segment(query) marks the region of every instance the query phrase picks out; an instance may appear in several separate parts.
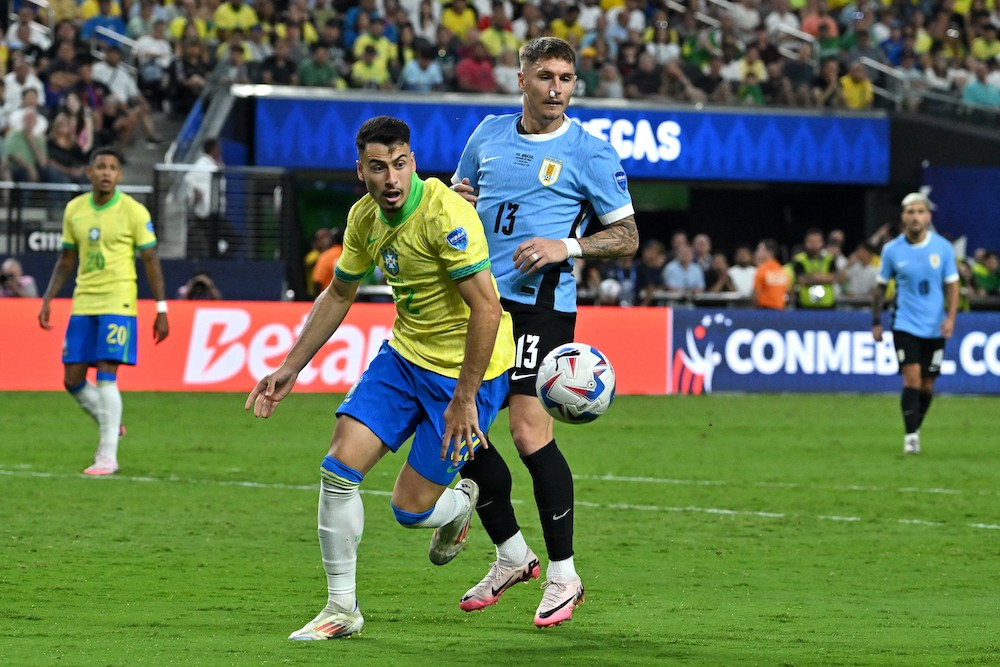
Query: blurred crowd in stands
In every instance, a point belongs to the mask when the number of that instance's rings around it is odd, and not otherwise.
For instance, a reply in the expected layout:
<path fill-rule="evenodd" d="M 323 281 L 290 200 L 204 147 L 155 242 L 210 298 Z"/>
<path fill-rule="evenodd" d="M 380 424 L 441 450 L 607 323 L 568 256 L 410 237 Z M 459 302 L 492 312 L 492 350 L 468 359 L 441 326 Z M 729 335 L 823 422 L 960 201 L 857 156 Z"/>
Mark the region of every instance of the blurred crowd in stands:
<path fill-rule="evenodd" d="M 88 153 L 99 145 L 126 148 L 140 137 L 153 146 L 163 143 L 153 122 L 155 110 L 183 118 L 206 89 L 237 83 L 433 92 L 517 94 L 518 49 L 527 39 L 551 33 L 576 45 L 579 57 L 576 96 L 661 103 L 809 107 L 861 110 L 882 104 L 913 111 L 930 110 L 943 99 L 1000 111 L 1000 6 L 993 0 L 585 0 L 576 3 L 553 0 L 225 0 L 14 0 L 0 46 L 0 125 L 3 179 L 83 184 Z M 625 304 L 651 303 L 656 290 L 739 294 L 751 299 L 759 277 L 774 306 L 809 299 L 810 290 L 794 260 L 771 241 L 736 249 L 731 258 L 712 251 L 709 237 L 676 235 L 669 248 L 650 240 L 637 259 L 586 267 L 579 280 L 597 301 Z M 870 290 L 882 238 L 874 238 L 845 254 L 832 231 L 816 251 L 835 258 L 835 279 L 823 283 L 837 295 L 862 295 Z M 984 251 L 962 263 L 968 295 L 997 293 L 997 253 Z M 802 251 L 813 263 L 815 240 L 805 240 Z M 826 287 L 810 291 L 824 305 L 828 298 Z"/>
<path fill-rule="evenodd" d="M 160 143 L 150 112 L 163 109 L 182 117 L 209 85 L 258 83 L 326 88 L 395 89 L 418 92 L 517 93 L 517 50 L 527 39 L 548 33 L 566 39 L 579 49 L 577 96 L 676 103 L 868 109 L 880 105 L 915 110 L 962 100 L 983 109 L 1000 109 L 1000 12 L 994 0 L 582 0 L 576 3 L 552 0 L 358 0 L 16 0 L 0 48 L 3 83 L 0 122 L 9 174 L 18 180 L 69 182 L 80 180 L 87 153 L 98 145 L 128 146 L 140 131 L 150 143 Z"/>
<path fill-rule="evenodd" d="M 878 276 L 881 247 L 894 236 L 888 224 L 869 237 L 846 249 L 844 231 L 837 229 L 826 232 L 817 228 L 807 230 L 801 242 L 788 250 L 772 239 L 763 239 L 754 247 L 743 245 L 735 247 L 731 257 L 714 250 L 709 235 L 698 234 L 691 238 L 683 231 L 674 231 L 668 248 L 661 240 L 651 239 L 643 243 L 638 257 L 604 262 L 584 263 L 577 259 L 577 277 L 582 297 L 598 305 L 640 306 L 693 303 L 745 305 L 771 309 L 827 309 L 842 306 L 865 307 L 869 305 Z M 1000 257 L 995 250 L 978 249 L 968 257 L 960 244 L 956 244 L 963 310 L 970 310 L 970 300 L 1000 295 Z"/>

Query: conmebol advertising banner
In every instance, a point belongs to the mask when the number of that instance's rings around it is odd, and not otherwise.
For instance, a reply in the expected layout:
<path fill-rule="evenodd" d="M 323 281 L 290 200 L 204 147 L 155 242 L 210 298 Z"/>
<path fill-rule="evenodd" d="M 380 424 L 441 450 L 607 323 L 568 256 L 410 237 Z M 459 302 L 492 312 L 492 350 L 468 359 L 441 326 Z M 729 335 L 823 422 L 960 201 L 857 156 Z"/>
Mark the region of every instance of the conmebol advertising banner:
<path fill-rule="evenodd" d="M 901 386 L 891 331 L 877 344 L 870 333 L 870 315 L 863 312 L 822 311 L 818 312 L 793 311 L 780 313 L 768 311 L 728 309 L 724 310 L 674 310 L 671 361 L 671 393 L 709 393 L 715 391 L 776 392 L 897 392 Z M 942 374 L 935 387 L 938 392 L 986 394 L 1000 393 L 1000 313 L 959 314 L 954 335 L 946 344 Z"/>
<path fill-rule="evenodd" d="M 727 181 L 886 184 L 889 170 L 889 120 L 882 114 L 824 114 L 707 110 L 673 110 L 637 107 L 587 106 L 587 102 L 574 103 L 568 113 L 593 135 L 610 142 L 616 149 L 630 178 Z M 520 110 L 519 98 L 512 97 L 509 104 L 469 103 L 477 97 L 465 97 L 461 103 L 449 103 L 435 97 L 425 101 L 403 96 L 365 100 L 325 96 L 321 98 L 282 97 L 274 95 L 255 98 L 254 165 L 354 171 L 356 159 L 355 132 L 366 119 L 382 114 L 399 117 L 410 125 L 419 170 L 451 175 L 469 136 L 485 115 L 509 113 Z"/>

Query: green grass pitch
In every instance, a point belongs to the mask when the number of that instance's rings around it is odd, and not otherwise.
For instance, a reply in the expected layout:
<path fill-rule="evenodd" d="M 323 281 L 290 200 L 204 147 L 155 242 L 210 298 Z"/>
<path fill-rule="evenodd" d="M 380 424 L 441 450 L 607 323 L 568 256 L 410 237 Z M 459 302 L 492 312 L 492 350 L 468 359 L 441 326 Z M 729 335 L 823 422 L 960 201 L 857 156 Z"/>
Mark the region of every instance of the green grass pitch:
<path fill-rule="evenodd" d="M 996 398 L 937 397 L 922 433 L 924 454 L 904 458 L 897 396 L 883 395 L 619 397 L 609 413 L 589 426 L 558 426 L 557 435 L 576 475 L 576 558 L 588 595 L 570 623 L 542 632 L 531 619 L 541 594 L 536 584 L 516 586 L 488 610 L 467 615 L 456 607 L 461 594 L 484 574 L 494 551 L 475 519 L 467 550 L 446 567 L 431 566 L 426 554 L 430 531 L 404 530 L 393 521 L 387 498 L 404 456 L 387 456 L 363 483 L 367 522 L 359 560 L 359 595 L 367 626 L 360 636 L 339 642 L 292 643 L 285 637 L 312 617 L 326 601 L 316 533 L 318 471 L 340 397 L 292 394 L 270 421 L 256 420 L 242 410 L 243 394 L 124 394 L 127 435 L 120 448 L 121 473 L 113 479 L 88 479 L 79 473 L 91 460 L 97 429 L 65 393 L 0 393 L 0 665 L 28 665 L 438 665 L 1000 665 L 1000 487 L 997 483 Z M 515 505 L 527 540 L 540 555 L 544 550 L 527 473 L 513 454 L 503 414 L 492 435 L 513 469 Z"/>

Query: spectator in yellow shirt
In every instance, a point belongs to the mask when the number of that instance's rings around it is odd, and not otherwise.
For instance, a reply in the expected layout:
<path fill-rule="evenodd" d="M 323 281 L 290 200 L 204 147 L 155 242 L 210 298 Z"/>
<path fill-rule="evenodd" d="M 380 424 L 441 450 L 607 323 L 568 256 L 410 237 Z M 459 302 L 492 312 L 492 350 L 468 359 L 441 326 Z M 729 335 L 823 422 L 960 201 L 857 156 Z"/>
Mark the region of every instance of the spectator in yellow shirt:
<path fill-rule="evenodd" d="M 390 89 L 394 88 L 388 68 L 385 63 L 377 61 L 377 50 L 370 44 L 364 51 L 361 58 L 354 63 L 351 68 L 350 80 L 351 86 L 355 88 L 378 89 Z"/>
<path fill-rule="evenodd" d="M 562 17 L 557 17 L 551 21 L 550 28 L 553 36 L 563 39 L 574 45 L 580 44 L 586 32 L 584 28 L 578 22 L 580 12 L 578 5 L 571 5 L 566 8 Z"/>
<path fill-rule="evenodd" d="M 487 51 L 494 60 L 498 59 L 504 50 L 518 51 L 520 45 L 519 41 L 511 29 L 511 23 L 504 10 L 503 1 L 495 0 L 492 6 L 492 14 L 480 22 L 480 39 Z"/>
<path fill-rule="evenodd" d="M 997 26 L 987 21 L 983 27 L 980 35 L 974 39 L 971 44 L 971 54 L 978 60 L 985 62 L 1000 56 L 1000 40 L 998 36 Z"/>
<path fill-rule="evenodd" d="M 843 102 L 845 107 L 852 110 L 871 110 L 874 99 L 874 92 L 872 84 L 863 65 L 858 61 L 852 64 L 847 74 L 840 78 L 840 83 Z"/>
<path fill-rule="evenodd" d="M 377 50 L 376 61 L 381 65 L 389 66 L 395 64 L 398 60 L 398 46 L 385 36 L 385 24 L 381 19 L 371 20 L 367 14 L 358 14 L 358 36 L 352 49 L 354 59 L 358 60 L 362 58 L 366 48 L 372 46 Z"/>
<path fill-rule="evenodd" d="M 178 16 L 172 19 L 168 27 L 168 37 L 171 42 L 177 44 L 185 35 L 185 29 L 188 24 L 194 25 L 197 30 L 197 35 L 198 39 L 204 42 L 208 34 L 208 29 L 207 22 L 198 15 L 198 7 L 195 0 L 181 0 L 180 5 L 181 10 Z"/>
<path fill-rule="evenodd" d="M 229 0 L 218 6 L 213 15 L 213 19 L 220 41 L 225 39 L 232 30 L 238 28 L 247 33 L 252 26 L 256 25 L 259 21 L 256 11 L 252 6 L 244 4 L 244 0 Z"/>
<path fill-rule="evenodd" d="M 476 29 L 477 25 L 476 14 L 468 5 L 467 0 L 452 0 L 451 4 L 444 8 L 441 15 L 441 25 L 447 28 L 457 39 L 463 43 L 467 42 L 467 37 L 470 32 Z"/>
<path fill-rule="evenodd" d="M 99 6 L 99 0 L 85 0 L 78 5 L 78 17 L 83 22 L 101 13 Z M 121 16 L 122 14 L 120 3 L 116 0 L 112 0 L 108 15 L 113 16 Z"/>

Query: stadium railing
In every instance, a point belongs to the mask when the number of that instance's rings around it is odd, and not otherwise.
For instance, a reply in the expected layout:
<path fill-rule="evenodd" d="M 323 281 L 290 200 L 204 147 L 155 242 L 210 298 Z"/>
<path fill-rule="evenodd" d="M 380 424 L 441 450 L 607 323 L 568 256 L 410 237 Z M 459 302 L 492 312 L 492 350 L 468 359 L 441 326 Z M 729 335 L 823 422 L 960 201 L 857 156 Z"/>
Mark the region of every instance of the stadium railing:
<path fill-rule="evenodd" d="M 160 221 L 158 231 L 160 255 L 167 258 L 206 259 L 242 259 L 293 262 L 298 255 L 299 233 L 292 201 L 293 186 L 290 173 L 285 169 L 260 167 L 227 167 L 221 170 L 188 164 L 159 164 L 154 167 L 154 195 L 150 208 L 154 219 Z M 209 215 L 200 218 L 195 212 L 194 191 L 199 188 L 209 190 L 211 199 L 208 204 Z"/>
<path fill-rule="evenodd" d="M 884 100 L 889 108 L 896 111 L 906 111 L 906 99 L 915 96 L 919 98 L 919 107 L 921 112 L 979 124 L 988 123 L 1000 128 L 1000 109 L 966 102 L 957 94 L 948 94 L 922 88 L 913 88 L 912 83 L 909 79 L 892 67 L 868 57 L 862 57 L 858 60 L 867 68 L 880 72 L 887 85 L 874 87 L 876 95 Z"/>

